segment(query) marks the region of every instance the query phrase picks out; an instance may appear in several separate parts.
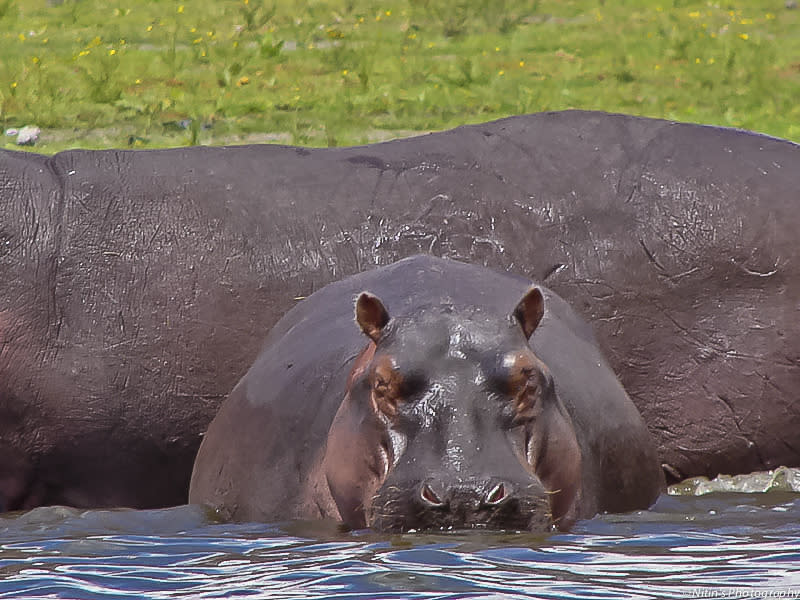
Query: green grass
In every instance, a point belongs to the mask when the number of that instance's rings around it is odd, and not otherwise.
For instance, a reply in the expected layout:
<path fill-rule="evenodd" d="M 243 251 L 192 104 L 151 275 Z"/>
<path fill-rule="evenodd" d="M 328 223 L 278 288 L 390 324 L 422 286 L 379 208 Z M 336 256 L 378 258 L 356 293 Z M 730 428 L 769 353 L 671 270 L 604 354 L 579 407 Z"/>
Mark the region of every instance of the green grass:
<path fill-rule="evenodd" d="M 524 0 L 339 0 L 271 3 L 258 0 L 125 0 L 50 0 L 0 0 L 0 126 L 5 129 L 34 123 L 43 130 L 35 151 L 54 151 L 71 147 L 151 147 L 267 141 L 318 146 L 358 144 L 530 112 L 571 108 L 595 109 L 751 129 L 800 142 L 800 10 L 787 10 L 782 1 L 699 2 L 680 0 L 611 2 Z M 13 138 L 4 136 L 0 145 L 14 147 Z"/>

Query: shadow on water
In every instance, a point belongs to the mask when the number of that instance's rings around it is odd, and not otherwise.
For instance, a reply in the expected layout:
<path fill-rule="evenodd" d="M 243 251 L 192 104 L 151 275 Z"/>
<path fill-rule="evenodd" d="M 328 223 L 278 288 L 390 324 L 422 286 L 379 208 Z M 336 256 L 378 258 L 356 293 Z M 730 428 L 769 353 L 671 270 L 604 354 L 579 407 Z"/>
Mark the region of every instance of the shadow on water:
<path fill-rule="evenodd" d="M 606 515 L 579 522 L 572 533 L 545 536 L 520 533 L 460 532 L 445 534 L 381 535 L 368 531 L 345 533 L 332 523 L 230 524 L 211 522 L 201 508 L 189 506 L 153 511 L 81 511 L 60 507 L 44 508 L 0 518 L 0 598 L 281 598 L 722 598 L 794 598 L 800 596 L 800 494 L 785 492 L 713 494 L 698 496 L 662 496 L 652 510 L 621 515 Z"/>

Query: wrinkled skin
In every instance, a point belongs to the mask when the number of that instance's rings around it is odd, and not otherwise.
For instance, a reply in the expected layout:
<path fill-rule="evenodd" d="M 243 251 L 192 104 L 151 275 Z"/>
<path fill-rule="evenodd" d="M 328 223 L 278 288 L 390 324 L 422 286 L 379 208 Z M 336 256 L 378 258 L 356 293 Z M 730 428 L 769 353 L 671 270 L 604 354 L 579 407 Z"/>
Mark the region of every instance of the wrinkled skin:
<path fill-rule="evenodd" d="M 0 453 L 0 510 L 46 505 L 154 507 L 185 502 L 191 466 L 203 433 L 223 399 L 254 361 L 266 332 L 296 301 L 334 280 L 423 251 L 513 272 L 547 284 L 593 324 L 599 343 L 653 433 L 661 458 L 676 476 L 746 472 L 785 464 L 800 467 L 800 317 L 800 261 L 798 257 L 800 148 L 788 142 L 743 132 L 599 113 L 573 111 L 524 116 L 366 147 L 323 149 L 260 146 L 142 151 L 67 151 L 51 157 L 0 150 Z"/>
<path fill-rule="evenodd" d="M 224 403 L 205 436 L 196 460 L 189 495 L 190 502 L 209 505 L 226 518 L 275 521 L 290 518 L 337 518 L 350 527 L 393 531 L 480 528 L 538 531 L 569 528 L 576 518 L 592 516 L 599 510 L 622 511 L 648 507 L 663 488 L 663 476 L 654 445 L 642 419 L 598 351 L 590 330 L 560 298 L 524 279 L 478 267 L 422 255 L 333 283 L 302 302 L 277 323 L 254 365 Z M 355 322 L 351 306 L 356 295 Z"/>

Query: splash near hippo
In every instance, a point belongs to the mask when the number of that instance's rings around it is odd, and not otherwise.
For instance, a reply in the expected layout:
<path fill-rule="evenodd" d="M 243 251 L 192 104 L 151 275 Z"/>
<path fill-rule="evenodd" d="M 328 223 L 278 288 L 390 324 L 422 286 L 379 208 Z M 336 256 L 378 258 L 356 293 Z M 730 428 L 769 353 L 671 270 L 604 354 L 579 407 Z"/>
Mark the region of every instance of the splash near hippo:
<path fill-rule="evenodd" d="M 292 518 L 335 518 L 351 527 L 395 531 L 476 527 L 536 531 L 569 528 L 576 518 L 593 516 L 597 511 L 626 511 L 650 506 L 664 486 L 655 446 L 642 419 L 599 352 L 590 329 L 558 296 L 526 279 L 431 256 L 417 256 L 328 285 L 299 304 L 275 325 L 254 365 L 234 389 L 207 432 L 195 463 L 189 501 L 209 505 L 230 519 L 271 521 Z"/>

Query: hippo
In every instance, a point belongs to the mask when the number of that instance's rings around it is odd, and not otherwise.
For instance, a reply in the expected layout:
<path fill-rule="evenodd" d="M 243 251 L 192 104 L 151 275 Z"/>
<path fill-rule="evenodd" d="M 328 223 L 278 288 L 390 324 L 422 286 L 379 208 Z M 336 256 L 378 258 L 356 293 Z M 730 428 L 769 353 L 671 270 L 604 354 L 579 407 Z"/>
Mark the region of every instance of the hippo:
<path fill-rule="evenodd" d="M 524 278 L 422 254 L 330 284 L 295 306 L 274 326 L 254 364 L 224 402 L 201 443 L 191 479 L 189 502 L 208 505 L 227 519 L 272 521 L 296 518 L 334 518 L 352 528 L 370 527 L 381 531 L 480 528 L 549 531 L 553 526 L 566 531 L 576 519 L 604 511 L 627 511 L 650 506 L 663 488 L 664 478 L 654 443 L 643 420 L 599 351 L 590 328 L 558 296 Z"/>
<path fill-rule="evenodd" d="M 351 148 L 312 149 L 270 145 L 137 151 L 65 151 L 52 156 L 0 150 L 0 453 L 0 511 L 50 504 L 147 508 L 185 503 L 194 459 L 204 432 L 222 402 L 257 357 L 264 335 L 300 299 L 336 280 L 422 252 L 521 275 L 550 287 L 593 325 L 598 344 L 646 422 L 670 479 L 768 469 L 779 465 L 800 466 L 800 260 L 796 233 L 799 229 L 800 146 L 749 132 L 596 112 L 568 111 L 525 115 L 402 140 Z"/>

